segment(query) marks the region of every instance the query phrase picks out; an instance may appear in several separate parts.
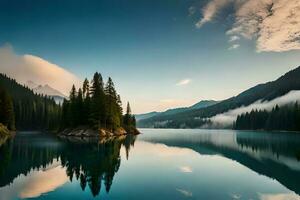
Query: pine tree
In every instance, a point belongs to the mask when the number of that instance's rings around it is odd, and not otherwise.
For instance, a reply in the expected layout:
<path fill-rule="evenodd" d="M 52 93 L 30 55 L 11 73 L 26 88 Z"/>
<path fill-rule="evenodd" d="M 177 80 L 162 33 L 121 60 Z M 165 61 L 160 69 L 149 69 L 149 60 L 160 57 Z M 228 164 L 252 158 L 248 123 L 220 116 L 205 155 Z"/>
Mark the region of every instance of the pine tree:
<path fill-rule="evenodd" d="M 89 119 L 93 127 L 94 126 L 96 128 L 102 127 L 102 125 L 105 126 L 105 117 L 106 119 L 105 112 L 105 96 L 103 88 L 103 81 L 102 77 L 100 73 L 96 72 L 94 75 L 92 82 L 92 85 L 90 90 L 91 96 L 91 102 L 90 119 Z"/>
<path fill-rule="evenodd" d="M 84 118 L 83 120 L 83 117 L 85 116 L 82 115 L 84 111 L 83 93 L 81 89 L 82 88 L 79 88 L 78 93 L 76 100 L 76 123 L 74 123 L 78 126 L 79 125 L 83 125 Z"/>
<path fill-rule="evenodd" d="M 6 126 L 9 130 L 14 130 L 15 128 L 15 119 L 14 114 L 13 103 L 12 99 L 5 89 L 0 88 L 0 123 L 1 123 Z"/>
<path fill-rule="evenodd" d="M 86 78 L 83 83 L 83 98 L 87 98 L 88 95 L 89 97 L 89 82 L 87 78 Z"/>
<path fill-rule="evenodd" d="M 118 96 L 114 87 L 114 84 L 111 78 L 109 77 L 105 88 L 106 100 L 106 127 L 112 130 L 116 129 L 116 128 L 120 127 L 121 123 L 121 111 L 119 108 Z"/>

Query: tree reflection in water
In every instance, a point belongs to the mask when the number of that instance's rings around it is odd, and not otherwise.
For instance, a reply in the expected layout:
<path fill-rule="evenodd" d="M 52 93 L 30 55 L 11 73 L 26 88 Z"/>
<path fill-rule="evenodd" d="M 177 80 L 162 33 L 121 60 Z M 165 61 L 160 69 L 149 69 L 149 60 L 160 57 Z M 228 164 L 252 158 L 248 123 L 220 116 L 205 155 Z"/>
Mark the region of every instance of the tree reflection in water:
<path fill-rule="evenodd" d="M 107 193 L 110 191 L 115 173 L 118 171 L 121 163 L 120 150 L 123 145 L 125 147 L 127 160 L 128 158 L 130 149 L 134 144 L 136 136 L 126 136 L 103 139 L 99 141 L 95 141 L 95 139 L 89 139 L 71 138 L 59 139 L 50 135 L 42 134 L 34 134 L 30 137 L 21 135 L 9 141 L 0 147 L 0 188 L 13 182 L 13 180 L 21 174 L 26 175 L 32 170 L 38 170 L 45 169 L 55 161 L 61 161 L 61 165 L 66 169 L 66 173 L 70 181 L 78 180 L 83 191 L 84 191 L 88 185 L 93 196 L 99 195 L 100 194 L 102 182 Z"/>

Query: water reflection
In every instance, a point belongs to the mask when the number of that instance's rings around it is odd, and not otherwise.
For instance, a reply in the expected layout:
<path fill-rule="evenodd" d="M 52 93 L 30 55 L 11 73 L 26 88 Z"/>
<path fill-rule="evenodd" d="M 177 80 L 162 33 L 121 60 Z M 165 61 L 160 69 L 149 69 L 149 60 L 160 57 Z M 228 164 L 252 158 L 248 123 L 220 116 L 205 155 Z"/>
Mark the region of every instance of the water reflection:
<path fill-rule="evenodd" d="M 256 172 L 274 179 L 278 181 L 289 189 L 300 195 L 300 164 L 299 160 L 300 150 L 300 134 L 294 133 L 277 133 L 236 131 L 202 130 L 196 130 L 190 131 L 185 134 L 181 134 L 179 130 L 163 130 L 159 133 L 145 134 L 139 139 L 154 143 L 162 143 L 166 145 L 191 149 L 203 155 L 221 155 L 232 160 L 234 160 Z M 145 133 L 152 130 L 144 130 Z M 168 136 L 172 133 L 172 137 Z"/>
<path fill-rule="evenodd" d="M 57 138 L 48 134 L 32 133 L 19 133 L 15 139 L 9 141 L 0 147 L 0 199 L 18 199 L 29 198 L 44 199 L 46 194 L 48 199 L 91 199 L 91 197 L 117 199 L 181 199 L 185 198 L 194 199 L 258 199 L 262 200 L 283 199 L 299 199 L 300 189 L 300 163 L 299 159 L 300 145 L 300 135 L 295 134 L 202 130 L 142 130 L 143 134 L 137 137 L 132 136 L 104 139 L 97 141 L 93 139 L 71 138 Z"/>
<path fill-rule="evenodd" d="M 85 191 L 87 186 L 94 197 L 99 195 L 103 181 L 106 192 L 110 191 L 114 176 L 120 166 L 120 152 L 121 146 L 125 146 L 127 158 L 128 158 L 130 149 L 133 145 L 135 140 L 135 136 L 126 136 L 115 138 L 104 139 L 99 141 L 79 139 L 59 139 L 47 134 L 29 133 L 20 133 L 16 138 L 9 141 L 0 147 L 0 187 L 11 184 L 19 175 L 23 176 L 22 185 L 22 189 L 19 194 L 20 198 L 36 197 L 44 193 L 54 190 L 68 181 L 72 182 L 75 178 L 79 182 L 82 190 Z"/>

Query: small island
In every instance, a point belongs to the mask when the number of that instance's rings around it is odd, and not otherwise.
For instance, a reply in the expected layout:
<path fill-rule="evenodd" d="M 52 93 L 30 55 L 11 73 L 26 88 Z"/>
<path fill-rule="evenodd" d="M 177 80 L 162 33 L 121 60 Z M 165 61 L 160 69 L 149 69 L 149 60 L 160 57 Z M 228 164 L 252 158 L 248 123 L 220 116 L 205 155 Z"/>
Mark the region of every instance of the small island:
<path fill-rule="evenodd" d="M 72 136 L 79 137 L 110 137 L 131 134 L 137 135 L 139 132 L 136 128 L 136 121 L 134 115 L 131 114 L 131 110 L 129 102 L 127 104 L 126 114 L 123 116 L 122 104 L 120 96 L 116 91 L 114 84 L 110 76 L 106 84 L 104 84 L 103 79 L 100 73 L 96 72 L 90 84 L 87 78 L 84 80 L 82 88 L 76 89 L 74 84 L 70 92 L 69 100 L 65 99 L 62 105 L 62 119 L 58 135 L 62 137 Z"/>
<path fill-rule="evenodd" d="M 130 134 L 136 135 L 140 133 L 136 128 L 136 121 L 135 117 L 131 112 L 130 104 L 127 102 L 127 108 L 124 115 L 121 99 L 115 89 L 114 84 L 110 76 L 105 84 L 100 73 L 96 72 L 93 78 L 90 82 L 85 78 L 82 88 L 76 89 L 74 84 L 72 88 L 68 99 L 64 99 L 63 104 L 57 104 L 53 97 L 37 94 L 32 90 L 25 86 L 20 84 L 15 80 L 9 77 L 4 74 L 0 74 L 0 145 L 14 135 L 15 131 L 30 131 L 37 130 L 54 133 L 61 137 L 111 137 Z"/>

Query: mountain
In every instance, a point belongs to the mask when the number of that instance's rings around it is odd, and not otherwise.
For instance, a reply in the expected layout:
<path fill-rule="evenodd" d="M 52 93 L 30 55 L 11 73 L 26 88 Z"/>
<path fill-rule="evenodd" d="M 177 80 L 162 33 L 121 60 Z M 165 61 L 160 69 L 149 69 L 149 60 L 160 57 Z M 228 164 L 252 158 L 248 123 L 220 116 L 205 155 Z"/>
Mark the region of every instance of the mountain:
<path fill-rule="evenodd" d="M 277 80 L 257 85 L 243 92 L 238 95 L 225 100 L 213 105 L 207 107 L 195 109 L 188 110 L 170 115 L 159 115 L 151 117 L 147 119 L 140 120 L 137 126 L 142 127 L 181 128 L 194 128 L 201 127 L 205 123 L 205 119 L 227 111 L 233 109 L 243 106 L 246 106 L 251 104 L 258 100 L 268 101 L 286 94 L 290 91 L 295 90 L 300 90 L 300 67 L 290 71 L 277 79 Z"/>
<path fill-rule="evenodd" d="M 153 112 L 142 114 L 135 115 L 137 121 L 143 120 L 157 116 L 164 116 L 171 115 L 186 111 L 190 110 L 194 110 L 197 109 L 202 108 L 213 105 L 217 103 L 218 103 L 218 101 L 210 100 L 203 100 L 189 107 L 184 107 L 169 109 L 163 112 Z"/>
<path fill-rule="evenodd" d="M 41 94 L 49 96 L 59 96 L 64 97 L 66 96 L 57 90 L 51 87 L 47 84 L 43 86 L 41 85 L 37 86 L 39 87 L 33 88 L 33 91 L 38 94 Z"/>
<path fill-rule="evenodd" d="M 153 111 L 155 112 L 151 112 L 142 114 L 137 114 L 135 115 L 136 121 L 137 121 L 145 119 L 150 118 L 159 114 L 161 112 L 159 112 Z"/>
<path fill-rule="evenodd" d="M 30 80 L 25 83 L 25 84 L 28 88 L 33 89 L 37 87 L 39 87 L 37 86 L 39 85 L 34 82 Z"/>
<path fill-rule="evenodd" d="M 29 80 L 30 81 L 27 81 L 25 85 L 29 88 L 33 90 L 34 93 L 39 94 L 45 95 L 49 96 L 53 98 L 57 104 L 62 104 L 63 100 L 67 97 L 59 91 L 53 88 L 47 84 L 43 86 L 41 85 L 39 85 L 34 82 Z"/>

